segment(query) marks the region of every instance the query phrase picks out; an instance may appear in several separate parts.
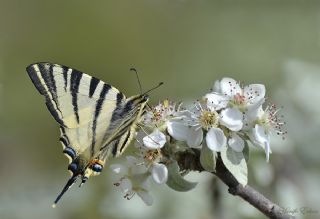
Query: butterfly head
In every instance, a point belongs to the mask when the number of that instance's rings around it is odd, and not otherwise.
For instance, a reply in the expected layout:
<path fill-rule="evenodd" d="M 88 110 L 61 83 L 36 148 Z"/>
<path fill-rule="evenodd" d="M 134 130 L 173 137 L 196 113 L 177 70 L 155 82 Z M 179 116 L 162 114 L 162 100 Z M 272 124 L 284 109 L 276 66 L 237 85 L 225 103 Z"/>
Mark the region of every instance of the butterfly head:
<path fill-rule="evenodd" d="M 144 104 L 148 102 L 149 100 L 149 95 L 147 94 L 143 94 L 141 95 L 140 95 L 142 100 L 142 104 L 143 102 Z"/>

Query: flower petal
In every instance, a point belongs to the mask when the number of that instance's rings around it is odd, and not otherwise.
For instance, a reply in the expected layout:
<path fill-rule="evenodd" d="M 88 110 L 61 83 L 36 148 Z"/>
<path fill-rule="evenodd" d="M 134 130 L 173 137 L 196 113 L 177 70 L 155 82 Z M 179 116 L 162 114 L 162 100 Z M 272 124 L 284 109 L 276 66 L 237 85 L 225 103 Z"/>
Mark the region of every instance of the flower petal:
<path fill-rule="evenodd" d="M 234 108 L 228 108 L 226 109 L 221 111 L 220 116 L 220 123 L 228 128 L 233 131 L 240 131 L 243 125 L 243 115 L 238 109 Z"/>
<path fill-rule="evenodd" d="M 253 130 L 253 135 L 255 143 L 256 142 L 263 148 L 265 148 L 265 143 L 270 141 L 270 137 L 268 133 L 266 132 L 264 127 L 260 125 L 256 124 Z"/>
<path fill-rule="evenodd" d="M 229 137 L 228 144 L 234 151 L 238 152 L 242 152 L 243 148 L 244 150 L 245 143 L 244 145 L 244 140 L 237 135 L 238 134 L 233 133 L 231 137 L 230 139 Z"/>
<path fill-rule="evenodd" d="M 122 178 L 121 182 L 120 180 L 120 185 L 119 185 L 121 190 L 122 190 L 123 193 L 127 193 L 132 190 L 132 184 L 131 182 L 128 178 L 124 177 L 126 178 Z"/>
<path fill-rule="evenodd" d="M 167 182 L 168 178 L 168 170 L 166 166 L 164 164 L 154 163 L 152 169 L 152 177 L 154 181 L 158 184 L 162 184 Z"/>
<path fill-rule="evenodd" d="M 265 149 L 266 157 L 266 161 L 269 162 L 269 154 L 271 153 L 270 148 L 270 142 L 266 141 L 268 142 L 265 142 Z"/>
<path fill-rule="evenodd" d="M 112 164 L 111 166 L 110 164 L 110 169 L 117 174 L 123 175 L 127 174 L 128 170 L 128 169 L 125 165 L 119 164 Z"/>
<path fill-rule="evenodd" d="M 170 135 L 175 139 L 179 141 L 184 141 L 186 140 L 188 135 L 189 135 L 189 127 L 186 126 L 181 119 L 177 120 L 172 120 L 167 123 L 167 130 Z"/>
<path fill-rule="evenodd" d="M 244 89 L 244 94 L 245 98 L 248 102 L 248 106 L 253 105 L 259 104 L 260 105 L 264 102 L 265 92 L 266 94 L 265 86 L 261 84 L 252 84 L 248 86 L 245 86 Z"/>
<path fill-rule="evenodd" d="M 206 141 L 208 148 L 212 150 L 213 151 L 221 151 L 221 148 L 225 146 L 227 140 L 222 130 L 218 128 L 211 128 L 208 132 L 206 136 Z"/>
<path fill-rule="evenodd" d="M 203 132 L 202 128 L 198 127 L 190 127 L 189 130 L 189 134 L 187 136 L 187 143 L 189 147 L 198 148 L 200 145 L 203 139 Z"/>
<path fill-rule="evenodd" d="M 230 99 L 229 97 L 222 94 L 210 93 L 208 95 L 207 93 L 205 97 L 207 100 L 207 107 L 211 110 L 219 110 L 223 108 L 227 107 L 228 103 Z"/>
<path fill-rule="evenodd" d="M 271 153 L 270 144 L 270 136 L 263 126 L 256 124 L 252 131 L 249 135 L 250 138 L 254 144 L 255 145 L 262 147 L 265 151 L 266 155 L 266 159 L 268 163 L 269 159 L 269 154 Z"/>
<path fill-rule="evenodd" d="M 243 115 L 243 125 L 242 130 L 249 131 L 254 128 L 256 120 L 257 120 L 262 117 L 265 113 L 262 107 L 262 105 L 260 105 L 260 106 L 256 108 L 257 107 L 252 107 L 246 111 L 245 112 Z"/>
<path fill-rule="evenodd" d="M 254 121 L 261 117 L 264 113 L 265 115 L 264 109 L 263 111 L 262 105 L 256 108 L 251 108 L 245 112 L 244 116 L 247 121 Z"/>
<path fill-rule="evenodd" d="M 153 203 L 153 198 L 149 193 L 148 191 L 140 190 L 138 192 L 137 190 L 137 195 L 143 200 L 146 205 L 151 206 Z"/>
<path fill-rule="evenodd" d="M 182 110 L 184 111 L 180 111 L 174 114 L 175 118 L 173 118 L 169 121 L 175 122 L 179 122 L 185 125 L 186 126 L 195 126 L 197 125 L 197 121 L 196 120 L 198 116 L 197 113 L 199 113 L 198 111 L 194 112 L 192 112 L 188 110 Z"/>
<path fill-rule="evenodd" d="M 223 95 L 226 95 L 233 98 L 234 95 L 236 94 L 240 94 L 242 93 L 242 89 L 240 87 L 239 83 L 233 79 L 231 78 L 223 78 L 220 83 L 220 88 Z"/>
<path fill-rule="evenodd" d="M 156 129 L 149 135 L 144 137 L 143 140 L 144 146 L 145 146 L 150 149 L 157 149 L 161 148 L 165 145 L 166 141 L 166 136 L 161 132 L 157 129 Z"/>
<path fill-rule="evenodd" d="M 188 118 L 192 117 L 192 112 L 191 112 L 188 110 L 182 110 L 180 111 L 179 111 L 175 113 L 175 117 L 183 117 L 181 118 L 186 117 L 190 117 Z"/>

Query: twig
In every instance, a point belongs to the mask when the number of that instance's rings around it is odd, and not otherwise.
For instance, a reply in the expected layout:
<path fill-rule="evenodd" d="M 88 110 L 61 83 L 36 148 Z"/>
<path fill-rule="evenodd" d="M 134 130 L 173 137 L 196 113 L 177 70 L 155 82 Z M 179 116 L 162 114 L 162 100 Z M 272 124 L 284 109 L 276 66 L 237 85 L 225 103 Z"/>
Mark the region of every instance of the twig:
<path fill-rule="evenodd" d="M 214 174 L 224 182 L 229 188 L 228 190 L 230 194 L 241 197 L 243 199 L 259 210 L 261 212 L 268 217 L 274 219 L 291 219 L 295 217 L 286 213 L 282 208 L 268 199 L 263 195 L 248 185 L 242 186 L 227 169 L 222 162 L 221 158 L 218 158 L 216 165 L 216 172 L 212 174 Z M 178 153 L 176 158 L 178 162 L 181 169 L 183 170 L 187 170 L 204 171 L 200 163 L 199 157 L 199 153 L 196 149 L 191 152 L 189 151 Z"/>

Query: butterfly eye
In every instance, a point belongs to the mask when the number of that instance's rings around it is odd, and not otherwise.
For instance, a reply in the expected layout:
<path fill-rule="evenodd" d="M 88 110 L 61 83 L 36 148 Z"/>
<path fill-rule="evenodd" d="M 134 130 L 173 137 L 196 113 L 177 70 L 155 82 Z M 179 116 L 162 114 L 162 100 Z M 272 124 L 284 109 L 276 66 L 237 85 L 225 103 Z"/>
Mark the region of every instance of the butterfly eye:
<path fill-rule="evenodd" d="M 148 95 L 144 95 L 143 99 L 145 100 L 143 101 L 147 101 L 149 98 L 149 96 Z"/>
<path fill-rule="evenodd" d="M 91 169 L 96 172 L 101 172 L 103 168 L 103 166 L 99 164 L 96 163 L 92 165 Z"/>
<path fill-rule="evenodd" d="M 77 166 L 78 167 L 76 163 L 72 163 L 68 166 L 68 170 L 72 171 L 73 173 L 77 170 Z"/>

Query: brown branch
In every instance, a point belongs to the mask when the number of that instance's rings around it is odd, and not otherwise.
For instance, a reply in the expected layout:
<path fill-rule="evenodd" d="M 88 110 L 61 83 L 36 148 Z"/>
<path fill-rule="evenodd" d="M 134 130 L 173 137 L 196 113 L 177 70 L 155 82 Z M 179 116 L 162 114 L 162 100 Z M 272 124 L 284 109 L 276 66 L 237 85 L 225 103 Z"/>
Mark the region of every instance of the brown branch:
<path fill-rule="evenodd" d="M 220 158 L 218 158 L 216 164 L 216 172 L 212 174 L 214 174 L 224 182 L 229 188 L 228 190 L 230 194 L 241 197 L 243 199 L 259 210 L 261 212 L 268 217 L 274 219 L 291 219 L 295 217 L 286 213 L 284 209 L 279 206 L 268 199 L 263 195 L 248 185 L 242 186 L 227 169 Z M 194 150 L 191 152 L 189 151 L 176 154 L 176 159 L 178 162 L 181 170 L 185 170 L 204 171 L 200 163 L 199 157 L 199 151 Z"/>

